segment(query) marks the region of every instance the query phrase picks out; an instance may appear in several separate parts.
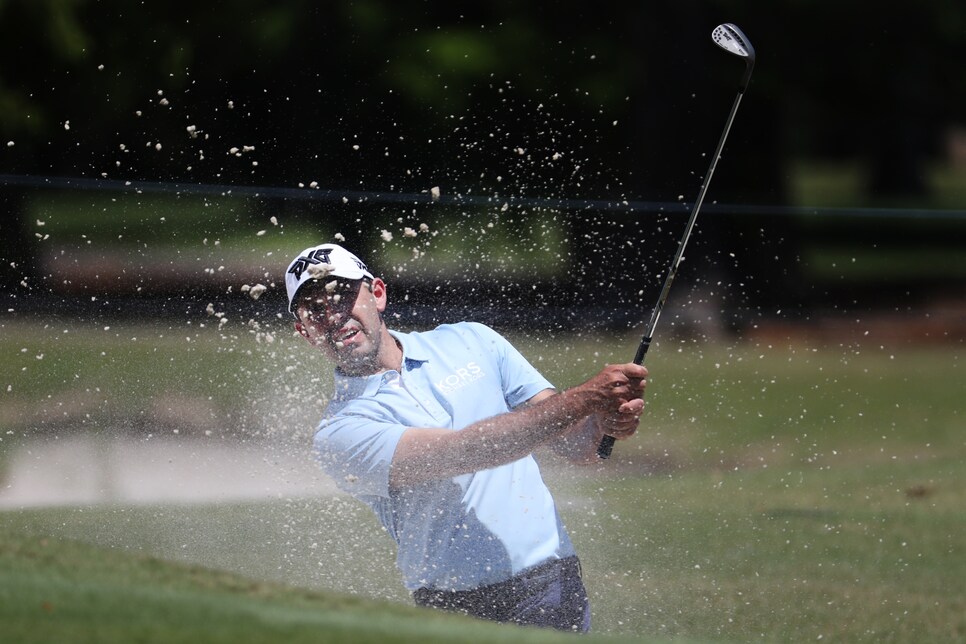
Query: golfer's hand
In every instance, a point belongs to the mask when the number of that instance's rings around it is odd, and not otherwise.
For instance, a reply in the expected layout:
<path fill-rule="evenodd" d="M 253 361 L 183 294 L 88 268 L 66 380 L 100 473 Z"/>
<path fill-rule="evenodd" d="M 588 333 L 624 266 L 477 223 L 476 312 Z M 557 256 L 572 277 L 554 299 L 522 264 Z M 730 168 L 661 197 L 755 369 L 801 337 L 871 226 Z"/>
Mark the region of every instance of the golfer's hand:
<path fill-rule="evenodd" d="M 610 436 L 618 440 L 623 440 L 631 437 L 638 431 L 640 416 L 644 407 L 644 402 L 642 398 L 638 398 L 625 403 L 615 412 L 595 414 L 601 434 Z"/>
<path fill-rule="evenodd" d="M 639 416 L 643 407 L 643 395 L 648 372 L 645 367 L 631 363 L 616 365 L 608 365 L 595 376 L 578 387 L 586 397 L 589 413 L 597 413 L 607 426 L 619 434 L 625 434 L 628 430 L 631 421 Z"/>
<path fill-rule="evenodd" d="M 629 438 L 635 434 L 639 426 L 640 417 L 645 405 L 643 397 L 647 382 L 648 371 L 646 367 L 631 364 L 617 366 L 627 378 L 626 394 L 616 409 L 598 412 L 596 416 L 600 430 L 604 435 L 611 436 L 617 440 L 623 440 Z"/>

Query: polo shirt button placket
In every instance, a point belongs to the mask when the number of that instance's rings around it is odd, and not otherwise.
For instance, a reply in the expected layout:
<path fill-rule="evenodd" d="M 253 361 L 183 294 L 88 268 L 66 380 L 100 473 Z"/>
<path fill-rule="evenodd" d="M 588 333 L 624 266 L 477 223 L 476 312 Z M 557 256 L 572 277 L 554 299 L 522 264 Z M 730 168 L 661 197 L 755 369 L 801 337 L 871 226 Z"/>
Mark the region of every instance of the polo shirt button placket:
<path fill-rule="evenodd" d="M 404 381 L 400 373 L 397 385 L 405 389 L 420 406 L 431 416 L 440 421 L 448 420 L 449 416 L 435 398 L 426 394 L 416 381 L 415 383 L 416 378 L 411 378 Z"/>

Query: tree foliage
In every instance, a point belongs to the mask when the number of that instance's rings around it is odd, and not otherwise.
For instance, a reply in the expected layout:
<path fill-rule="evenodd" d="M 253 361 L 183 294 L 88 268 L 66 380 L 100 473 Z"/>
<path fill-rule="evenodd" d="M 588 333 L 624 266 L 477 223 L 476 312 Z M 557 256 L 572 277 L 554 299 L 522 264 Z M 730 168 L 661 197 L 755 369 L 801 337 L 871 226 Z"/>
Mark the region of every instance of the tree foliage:
<path fill-rule="evenodd" d="M 735 133 L 741 164 L 732 165 L 747 198 L 780 201 L 782 161 L 803 155 L 865 158 L 883 175 L 881 190 L 919 190 L 915 177 L 923 160 L 940 154 L 943 128 L 960 117 L 966 87 L 958 68 L 962 59 L 966 11 L 961 3 L 937 0 L 895 10 L 865 1 L 848 4 L 786 0 L 764 6 L 739 0 L 706 0 L 600 7 L 570 0 L 553 3 L 450 3 L 368 0 L 341 2 L 242 0 L 209 3 L 108 0 L 8 0 L 0 5 L 0 50 L 11 64 L 0 71 L 0 136 L 16 144 L 3 158 L 9 171 L 150 179 L 292 184 L 304 179 L 340 186 L 397 189 L 432 178 L 473 190 L 492 189 L 497 173 L 517 191 L 666 198 L 694 188 L 693 173 L 713 143 L 739 68 L 709 44 L 708 31 L 720 21 L 741 23 L 762 54 L 743 126 Z M 573 164 L 532 163 L 536 155 L 570 155 Z M 530 155 L 526 173 L 509 153 L 520 148 Z M 241 161 L 227 151 L 247 145 L 258 151 Z"/>
<path fill-rule="evenodd" d="M 946 133 L 963 121 L 966 84 L 959 65 L 966 55 L 966 5 L 952 0 L 928 0 L 911 6 L 858 2 L 712 0 L 596 5 L 576 1 L 446 3 L 423 0 L 328 2 L 301 0 L 240 0 L 199 3 L 185 0 L 4 0 L 0 7 L 0 108 L 0 156 L 5 174 L 290 187 L 316 185 L 342 190 L 412 193 L 439 186 L 448 194 L 662 201 L 690 200 L 699 187 L 742 70 L 741 62 L 712 46 L 709 32 L 720 22 L 737 22 L 760 52 L 755 76 L 715 178 L 714 201 L 750 204 L 786 204 L 792 161 L 851 160 L 866 172 L 872 201 L 898 198 L 924 204 L 927 166 L 944 158 Z M 29 237 L 23 215 L 24 194 L 9 185 L 1 189 L 0 254 L 17 284 L 33 260 L 20 241 Z M 710 220 L 703 226 L 722 248 L 738 248 L 764 230 L 759 221 L 720 229 Z M 770 238 L 786 240 L 792 257 L 798 232 L 786 223 L 768 222 Z"/>

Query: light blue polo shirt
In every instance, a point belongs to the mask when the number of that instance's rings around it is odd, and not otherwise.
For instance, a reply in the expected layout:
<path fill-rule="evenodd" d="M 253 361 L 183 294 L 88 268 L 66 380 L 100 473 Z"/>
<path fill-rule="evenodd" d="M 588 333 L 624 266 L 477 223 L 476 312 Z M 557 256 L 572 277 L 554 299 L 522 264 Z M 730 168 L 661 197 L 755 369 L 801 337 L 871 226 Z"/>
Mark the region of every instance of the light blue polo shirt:
<path fill-rule="evenodd" d="M 575 553 L 533 456 L 528 456 L 503 466 L 390 491 L 388 482 L 392 457 L 402 433 L 410 427 L 461 429 L 483 419 L 508 412 L 552 385 L 502 336 L 480 323 L 458 323 L 419 333 L 392 333 L 403 348 L 402 372 L 390 371 L 366 377 L 346 377 L 336 370 L 335 395 L 315 436 L 315 445 L 322 467 L 343 490 L 369 505 L 397 544 L 397 562 L 409 590 L 425 587 L 447 590 L 463 590 L 503 581 L 527 568 Z"/>

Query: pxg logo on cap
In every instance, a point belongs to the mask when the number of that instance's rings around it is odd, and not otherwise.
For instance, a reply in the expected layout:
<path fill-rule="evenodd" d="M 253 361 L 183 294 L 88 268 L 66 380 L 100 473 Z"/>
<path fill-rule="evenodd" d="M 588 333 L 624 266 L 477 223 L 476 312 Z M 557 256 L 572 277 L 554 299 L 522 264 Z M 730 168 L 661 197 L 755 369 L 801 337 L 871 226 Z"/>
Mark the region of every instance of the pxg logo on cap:
<path fill-rule="evenodd" d="M 375 279 L 366 265 L 355 255 L 337 244 L 324 244 L 303 250 L 289 265 L 285 277 L 290 312 L 294 313 L 294 307 L 299 289 L 307 282 L 332 276 L 352 280 Z"/>

